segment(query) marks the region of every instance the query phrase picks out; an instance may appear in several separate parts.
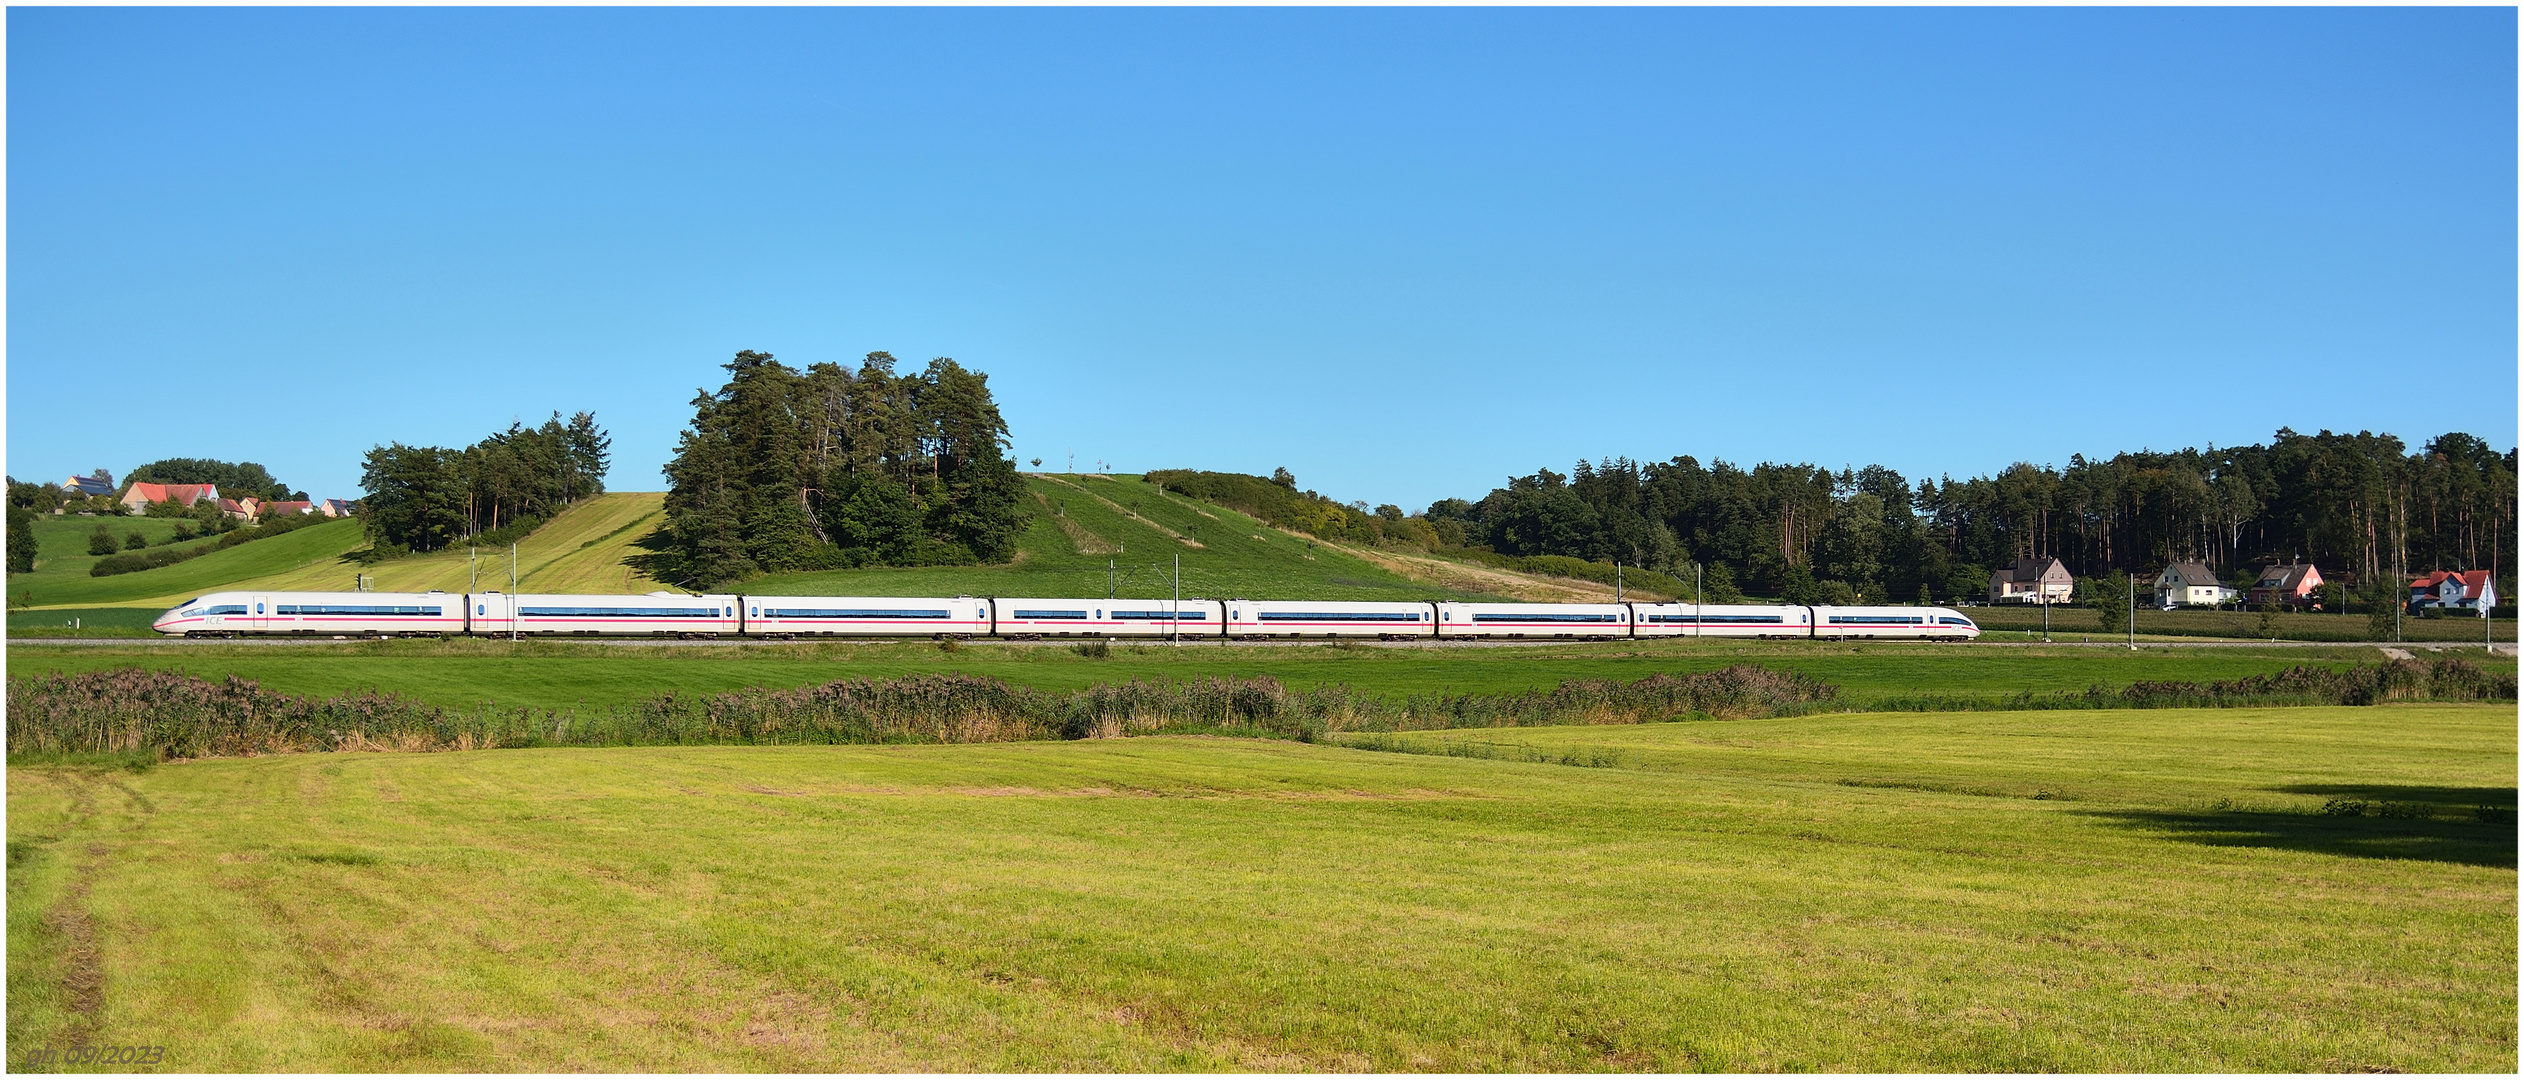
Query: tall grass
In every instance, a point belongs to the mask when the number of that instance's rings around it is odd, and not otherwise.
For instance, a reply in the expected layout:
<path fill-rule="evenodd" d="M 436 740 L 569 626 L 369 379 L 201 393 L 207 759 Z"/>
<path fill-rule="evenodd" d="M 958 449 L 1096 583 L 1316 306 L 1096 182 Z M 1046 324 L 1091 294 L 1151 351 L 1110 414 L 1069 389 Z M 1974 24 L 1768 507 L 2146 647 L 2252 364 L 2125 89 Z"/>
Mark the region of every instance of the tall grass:
<path fill-rule="evenodd" d="M 1332 735 L 1789 716 L 1835 707 L 1890 711 L 2352 705 L 2428 701 L 2514 701 L 2517 677 L 2456 660 L 2400 661 L 2343 670 L 2311 667 L 2218 682 L 2142 682 L 2126 688 L 1999 698 L 1906 697 L 1842 704 L 1839 688 L 1812 677 L 1747 663 L 1703 673 L 1622 680 L 1570 679 L 1551 689 L 1497 694 L 1372 694 L 1340 684 L 1293 691 L 1271 677 L 1135 679 L 1055 692 L 968 674 L 931 673 L 882 680 L 857 678 L 798 688 L 667 694 L 621 706 L 566 710 L 487 706 L 456 710 L 370 690 L 325 697 L 284 695 L 233 675 L 215 682 L 164 670 L 124 669 L 15 678 L 8 683 L 8 750 L 13 755 L 144 753 L 181 758 L 346 750 L 438 750 L 500 747 L 753 744 L 977 743 L 1181 733 L 1212 733 L 1315 741 Z"/>
<path fill-rule="evenodd" d="M 967 743 L 1206 732 L 1314 740 L 1333 732 L 1642 722 L 1688 716 L 1741 717 L 1779 715 L 1832 699 L 1837 689 L 1809 677 L 1742 664 L 1719 671 L 1633 680 L 1571 680 L 1551 690 L 1502 695 L 1434 694 L 1388 697 L 1335 685 L 1293 692 L 1272 677 L 1134 680 L 1057 693 L 964 674 L 924 674 L 885 680 L 858 678 L 801 688 L 663 695 L 630 705 L 587 711 L 489 707 L 450 709 L 368 691 L 321 698 L 281 694 L 234 675 L 214 683 L 175 672 L 126 669 L 12 679 L 9 684 L 8 747 L 14 755 L 150 751 L 171 758 L 368 749 L 429 750 L 564 745 Z"/>
<path fill-rule="evenodd" d="M 2141 681 L 2117 690 L 2099 684 L 2080 691 L 2023 694 L 2001 698 L 1923 695 L 1890 696 L 1868 703 L 1883 711 L 1925 711 L 2370 705 L 2398 702 L 2489 702 L 2518 700 L 2517 674 L 2510 671 L 2488 671 L 2460 658 L 2431 661 L 2395 660 L 2340 669 L 2302 664 L 2273 673 L 2219 681 Z"/>

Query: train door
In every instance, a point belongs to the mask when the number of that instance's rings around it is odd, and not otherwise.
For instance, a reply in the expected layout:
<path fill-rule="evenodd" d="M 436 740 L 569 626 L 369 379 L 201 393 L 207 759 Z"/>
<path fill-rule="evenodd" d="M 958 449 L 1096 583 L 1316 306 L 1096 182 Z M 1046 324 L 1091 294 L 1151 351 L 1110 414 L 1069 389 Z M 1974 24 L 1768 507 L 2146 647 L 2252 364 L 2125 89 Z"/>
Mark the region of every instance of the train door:
<path fill-rule="evenodd" d="M 252 626 L 258 630 L 267 628 L 269 619 L 271 615 L 269 597 L 265 595 L 257 595 L 252 597 Z"/>
<path fill-rule="evenodd" d="M 498 593 L 473 594 L 469 597 L 471 632 L 477 635 L 508 635 L 515 627 L 515 597 Z"/>

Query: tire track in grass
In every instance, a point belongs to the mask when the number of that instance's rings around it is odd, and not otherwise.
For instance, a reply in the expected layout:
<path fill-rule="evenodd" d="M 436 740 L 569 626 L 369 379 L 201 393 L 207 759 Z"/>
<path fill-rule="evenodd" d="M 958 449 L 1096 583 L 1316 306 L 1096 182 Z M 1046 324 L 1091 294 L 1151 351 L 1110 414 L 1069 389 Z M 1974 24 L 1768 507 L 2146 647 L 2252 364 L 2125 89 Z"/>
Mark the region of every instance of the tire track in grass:
<path fill-rule="evenodd" d="M 1050 474 L 1034 474 L 1041 478 L 1076 490 L 1135 523 L 1159 532 L 1190 548 L 1201 549 L 1204 545 L 1180 532 L 1142 515 L 1082 486 Z"/>

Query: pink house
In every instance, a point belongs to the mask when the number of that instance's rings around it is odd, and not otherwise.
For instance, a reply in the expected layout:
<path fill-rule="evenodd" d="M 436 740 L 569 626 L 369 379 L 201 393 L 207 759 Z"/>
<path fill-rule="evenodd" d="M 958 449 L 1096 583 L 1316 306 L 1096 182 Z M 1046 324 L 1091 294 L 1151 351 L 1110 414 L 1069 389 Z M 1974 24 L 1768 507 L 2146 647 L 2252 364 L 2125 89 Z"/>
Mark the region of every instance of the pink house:
<path fill-rule="evenodd" d="M 2302 608 L 2316 607 L 2314 596 L 2323 579 L 2313 564 L 2293 564 L 2265 566 L 2248 591 L 2247 602 L 2253 606 L 2280 605 Z"/>

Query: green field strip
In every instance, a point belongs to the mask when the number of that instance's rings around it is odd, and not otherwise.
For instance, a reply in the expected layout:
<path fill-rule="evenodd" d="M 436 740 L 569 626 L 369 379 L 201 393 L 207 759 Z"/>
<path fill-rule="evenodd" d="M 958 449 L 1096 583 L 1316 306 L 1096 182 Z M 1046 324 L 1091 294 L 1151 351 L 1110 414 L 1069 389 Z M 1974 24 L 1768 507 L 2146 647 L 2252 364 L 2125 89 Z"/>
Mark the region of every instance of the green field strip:
<path fill-rule="evenodd" d="M 1325 646 L 1124 645 L 1102 660 L 1083 657 L 1062 646 L 977 642 L 946 655 L 925 642 L 804 644 L 791 646 L 632 648 L 560 643 L 481 641 L 186 647 L 47 647 L 28 641 L 8 652 L 9 676 L 136 667 L 177 670 L 208 678 L 237 674 L 286 693 L 323 695 L 373 688 L 448 706 L 471 706 L 487 701 L 548 707 L 624 705 L 664 693 L 802 686 L 846 678 L 961 672 L 1057 691 L 1131 680 L 1270 676 L 1295 689 L 1340 684 L 1368 694 L 1499 693 L 1549 689 L 1571 679 L 1637 679 L 1659 674 L 1686 674 L 1748 661 L 1812 676 L 1840 687 L 1844 707 L 1931 692 L 1993 702 L 2021 693 L 2060 693 L 2148 680 L 2211 681 L 2266 674 L 2300 664 L 2343 665 L 2376 660 L 2373 650 L 2227 649 L 2132 654 L 2109 650 L 1979 650 L 1917 646 L 1696 645 L 1680 643 L 1487 649 L 1347 649 Z M 2513 671 L 2513 658 L 2487 666 Z"/>

